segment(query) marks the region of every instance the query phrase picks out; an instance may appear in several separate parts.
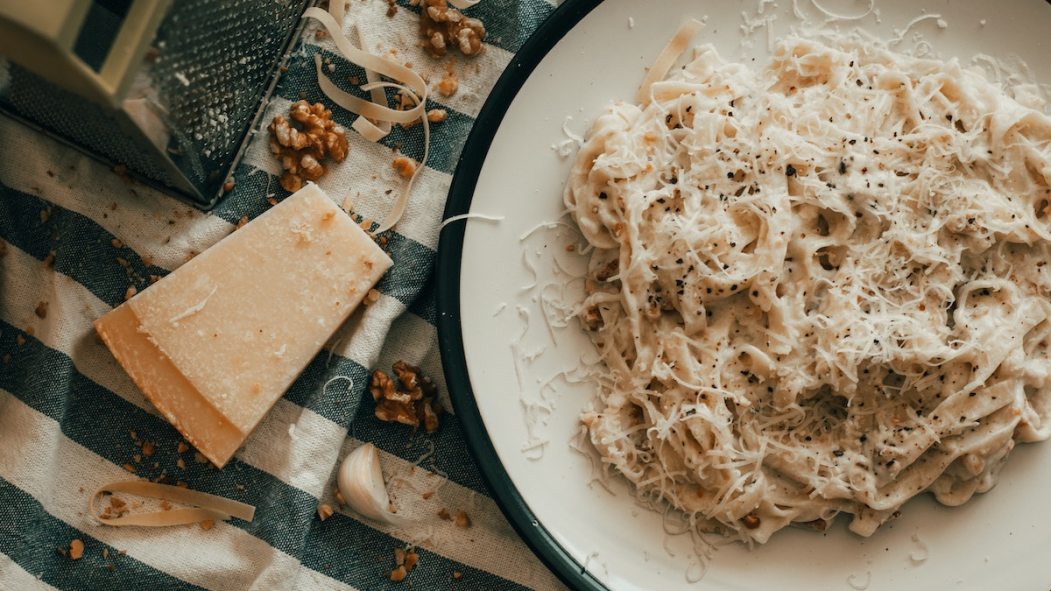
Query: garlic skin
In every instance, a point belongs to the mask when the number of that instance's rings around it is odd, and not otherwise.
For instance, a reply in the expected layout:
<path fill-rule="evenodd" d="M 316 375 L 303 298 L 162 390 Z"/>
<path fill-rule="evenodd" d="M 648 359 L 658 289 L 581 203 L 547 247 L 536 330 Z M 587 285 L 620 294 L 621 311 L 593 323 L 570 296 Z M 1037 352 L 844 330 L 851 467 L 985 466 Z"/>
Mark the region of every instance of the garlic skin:
<path fill-rule="evenodd" d="M 365 517 L 382 523 L 395 524 L 401 519 L 390 510 L 390 500 L 383 477 L 378 450 L 372 443 L 365 443 L 354 450 L 344 459 L 337 476 L 338 487 L 346 503 L 359 514 Z"/>

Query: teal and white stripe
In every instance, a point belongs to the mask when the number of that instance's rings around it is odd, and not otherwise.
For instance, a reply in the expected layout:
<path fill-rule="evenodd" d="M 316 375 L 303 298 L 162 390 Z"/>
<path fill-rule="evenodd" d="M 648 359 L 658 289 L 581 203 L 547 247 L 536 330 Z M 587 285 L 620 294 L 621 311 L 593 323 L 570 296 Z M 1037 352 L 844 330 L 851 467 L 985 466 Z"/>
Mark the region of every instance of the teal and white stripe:
<path fill-rule="evenodd" d="M 94 162 L 8 120 L 0 120 L 0 231 L 8 252 L 0 261 L 0 358 L 11 357 L 0 369 L 0 490 L 0 588 L 23 589 L 404 589 L 387 579 L 394 547 L 415 543 L 422 560 L 409 579 L 415 589 L 562 589 L 515 535 L 491 499 L 469 457 L 457 417 L 447 414 L 439 433 L 428 436 L 377 421 L 366 388 L 368 369 L 404 359 L 420 365 L 444 387 L 437 350 L 432 270 L 444 200 L 460 150 L 487 93 L 522 41 L 554 7 L 543 0 L 490 0 L 473 10 L 491 31 L 488 50 L 476 60 L 456 60 L 461 91 L 452 97 L 432 97 L 433 106 L 449 111 L 449 120 L 434 127 L 431 161 L 418 180 L 409 211 L 387 244 L 396 265 L 378 287 L 381 299 L 364 310 L 360 323 L 345 328 L 305 371 L 226 468 L 219 471 L 185 453 L 186 470 L 176 468 L 178 435 L 154 410 L 92 333 L 91 322 L 123 301 L 127 287 L 147 288 L 150 275 L 163 276 L 231 232 L 241 217 L 253 218 L 269 208 L 265 196 L 286 197 L 275 179 L 279 172 L 261 132 L 236 173 L 236 189 L 211 213 L 201 213 L 141 185 L 129 184 Z M 221 523 L 208 532 L 195 527 L 142 530 L 99 526 L 84 515 L 88 493 L 104 482 L 128 477 L 122 466 L 137 453 L 128 432 L 157 444 L 155 455 L 137 464 L 138 474 L 186 481 L 192 487 L 257 505 L 256 521 Z M 417 519 L 411 529 L 365 523 L 346 510 L 321 523 L 314 513 L 319 501 L 333 504 L 334 473 L 340 459 L 364 441 L 378 445 L 401 511 Z M 401 182 L 390 168 L 392 146 L 417 159 L 423 154 L 418 130 L 398 130 L 378 145 L 353 137 L 348 161 L 334 168 L 321 184 L 338 201 L 350 195 L 359 214 L 381 219 Z M 365 46 L 373 51 L 399 50 L 397 56 L 436 83 L 445 70 L 415 46 L 417 19 L 407 1 L 393 18 L 386 17 L 386 1 L 351 2 L 348 21 L 358 22 Z M 310 56 L 319 51 L 333 62 L 337 82 L 361 74 L 309 31 L 269 107 L 267 119 L 301 97 L 319 101 Z M 440 509 L 468 511 L 474 526 L 465 530 L 436 516 Z M 84 559 L 74 562 L 56 552 L 77 537 L 87 544 Z M 50 302 L 46 319 L 33 313 L 38 301 Z M 335 108 L 336 119 L 348 126 L 352 116 Z M 338 375 L 354 380 L 349 393 L 345 381 L 327 382 Z"/>

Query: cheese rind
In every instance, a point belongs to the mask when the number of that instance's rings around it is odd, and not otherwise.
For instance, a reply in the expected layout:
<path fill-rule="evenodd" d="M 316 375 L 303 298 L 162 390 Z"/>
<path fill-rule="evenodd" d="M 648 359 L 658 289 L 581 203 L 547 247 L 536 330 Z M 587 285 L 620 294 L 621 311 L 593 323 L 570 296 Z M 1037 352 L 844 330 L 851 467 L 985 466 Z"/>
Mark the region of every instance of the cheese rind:
<path fill-rule="evenodd" d="M 221 467 L 237 447 L 229 449 L 228 437 L 199 405 L 203 402 L 240 434 L 242 442 L 391 265 L 390 257 L 315 185 L 307 186 L 96 322 L 99 333 L 142 390 L 161 411 L 208 458 Z M 158 368 L 166 364 L 144 352 L 147 343 L 177 372 L 189 390 Z M 147 342 L 129 336 L 131 318 L 138 323 L 134 328 Z"/>
<path fill-rule="evenodd" d="M 235 427 L 196 390 L 176 367 L 150 340 L 147 334 L 139 329 L 140 323 L 131 307 L 122 305 L 95 322 L 96 331 L 136 384 L 154 404 L 164 417 L 183 434 L 187 441 L 214 463 L 221 466 L 230 458 L 247 436 Z"/>

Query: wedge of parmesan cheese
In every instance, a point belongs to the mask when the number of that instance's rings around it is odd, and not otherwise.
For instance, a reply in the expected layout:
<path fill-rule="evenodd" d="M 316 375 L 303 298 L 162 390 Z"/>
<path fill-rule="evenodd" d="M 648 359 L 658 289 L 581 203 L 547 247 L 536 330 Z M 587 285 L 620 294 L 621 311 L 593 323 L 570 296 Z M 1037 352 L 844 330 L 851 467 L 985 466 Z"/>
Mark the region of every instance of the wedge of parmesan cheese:
<path fill-rule="evenodd" d="M 209 460 L 221 468 L 273 405 L 392 264 L 391 259 L 355 222 L 312 183 L 95 322 L 96 330 L 116 358 L 159 411 Z"/>

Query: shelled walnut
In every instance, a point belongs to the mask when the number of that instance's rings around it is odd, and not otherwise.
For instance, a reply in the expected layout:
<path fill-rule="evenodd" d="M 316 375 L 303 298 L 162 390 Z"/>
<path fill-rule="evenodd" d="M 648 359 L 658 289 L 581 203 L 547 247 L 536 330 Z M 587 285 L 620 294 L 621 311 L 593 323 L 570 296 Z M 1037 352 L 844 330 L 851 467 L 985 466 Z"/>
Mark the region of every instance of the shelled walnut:
<path fill-rule="evenodd" d="M 270 134 L 270 150 L 279 160 L 284 171 L 278 182 L 286 191 L 294 192 L 300 189 L 305 181 L 316 181 L 328 171 L 323 163 L 328 158 L 338 163 L 345 160 L 349 147 L 345 129 L 332 120 L 332 112 L 320 103 L 311 104 L 304 99 L 292 104 L 287 120 L 283 115 L 276 115 L 268 127 Z"/>
<path fill-rule="evenodd" d="M 442 409 L 437 400 L 437 387 L 430 378 L 422 374 L 421 370 L 402 361 L 396 361 L 391 368 L 400 386 L 386 373 L 378 369 L 373 372 L 369 388 L 376 403 L 375 416 L 384 422 L 396 422 L 417 428 L 422 423 L 428 433 L 436 431 L 439 426 L 439 419 Z"/>
<path fill-rule="evenodd" d="M 434 57 L 439 58 L 445 56 L 450 45 L 466 56 L 477 55 L 482 49 L 482 44 L 486 34 L 484 26 L 480 20 L 464 16 L 460 11 L 447 5 L 447 0 L 422 0 L 420 16 L 420 31 L 426 49 Z"/>

